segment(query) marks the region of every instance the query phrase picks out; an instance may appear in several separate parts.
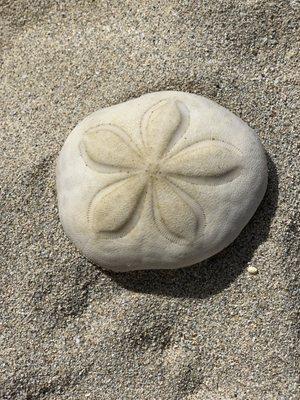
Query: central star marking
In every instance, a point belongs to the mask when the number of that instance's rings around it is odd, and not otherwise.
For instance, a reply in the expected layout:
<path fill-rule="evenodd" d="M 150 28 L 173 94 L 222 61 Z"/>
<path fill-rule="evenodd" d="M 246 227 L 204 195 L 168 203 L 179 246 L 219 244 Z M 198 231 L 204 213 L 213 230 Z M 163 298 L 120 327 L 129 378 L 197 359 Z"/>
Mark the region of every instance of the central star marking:
<path fill-rule="evenodd" d="M 111 183 L 98 191 L 91 200 L 87 216 L 93 231 L 104 239 L 119 239 L 129 234 L 139 222 L 146 200 L 151 203 L 153 222 L 157 229 L 167 240 L 179 244 L 190 242 L 203 233 L 206 225 L 204 209 L 191 194 L 194 190 L 186 191 L 182 184 L 193 186 L 198 185 L 215 186 L 213 185 L 227 184 L 240 174 L 241 166 L 241 153 L 235 146 L 216 139 L 207 139 L 182 146 L 185 135 L 189 130 L 190 113 L 185 104 L 177 100 L 169 99 L 158 102 L 144 114 L 141 123 L 141 139 L 139 145 L 121 128 L 112 124 L 94 126 L 86 131 L 80 144 L 80 150 L 87 167 L 112 177 Z"/>

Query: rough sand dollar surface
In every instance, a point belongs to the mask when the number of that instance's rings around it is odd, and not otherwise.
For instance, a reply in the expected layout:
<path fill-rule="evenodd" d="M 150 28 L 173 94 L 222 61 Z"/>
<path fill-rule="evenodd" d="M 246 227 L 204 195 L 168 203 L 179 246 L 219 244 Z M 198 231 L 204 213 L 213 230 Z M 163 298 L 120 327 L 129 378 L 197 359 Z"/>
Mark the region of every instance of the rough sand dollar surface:
<path fill-rule="evenodd" d="M 98 110 L 80 122 L 67 139 L 60 154 L 57 167 L 57 184 L 60 218 L 69 237 L 86 256 L 102 267 L 118 271 L 167 268 L 173 269 L 194 264 L 213 255 L 231 243 L 237 236 L 256 210 L 265 192 L 267 184 L 267 165 L 264 151 L 256 134 L 240 119 L 224 108 L 202 96 L 181 92 L 169 91 L 148 94 L 121 104 Z"/>
<path fill-rule="evenodd" d="M 0 400 L 299 400 L 299 364 L 297 358 L 297 313 L 299 306 L 299 192 L 299 114 L 297 108 L 299 101 L 299 2 L 291 0 L 202 0 L 122 1 L 112 0 L 2 0 L 0 7 L 1 30 L 0 135 L 1 146 L 0 279 Z M 102 270 L 82 256 L 66 235 L 59 220 L 55 176 L 57 157 L 68 136 L 78 123 L 96 110 L 116 105 L 147 93 L 172 90 L 203 95 L 234 113 L 256 132 L 266 151 L 269 175 L 266 193 L 255 214 L 233 243 L 216 255 L 192 267 L 170 270 L 133 271 L 122 274 Z M 246 270 L 255 267 L 259 273 L 253 275 Z"/>

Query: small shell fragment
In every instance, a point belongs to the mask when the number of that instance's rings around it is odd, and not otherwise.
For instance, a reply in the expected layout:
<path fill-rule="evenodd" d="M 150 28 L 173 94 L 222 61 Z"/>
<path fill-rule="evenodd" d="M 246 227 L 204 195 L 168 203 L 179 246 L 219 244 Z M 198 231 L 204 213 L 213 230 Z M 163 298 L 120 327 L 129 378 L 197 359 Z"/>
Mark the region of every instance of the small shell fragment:
<path fill-rule="evenodd" d="M 252 266 L 249 266 L 247 269 L 248 272 L 250 272 L 248 273 L 252 275 L 256 275 L 258 272 L 257 268 Z"/>

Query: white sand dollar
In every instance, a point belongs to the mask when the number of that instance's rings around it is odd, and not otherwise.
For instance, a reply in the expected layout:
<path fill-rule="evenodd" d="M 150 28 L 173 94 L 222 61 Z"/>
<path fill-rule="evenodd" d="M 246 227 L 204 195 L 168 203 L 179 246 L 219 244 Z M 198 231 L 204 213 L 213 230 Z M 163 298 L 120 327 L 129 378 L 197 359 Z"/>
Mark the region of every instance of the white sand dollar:
<path fill-rule="evenodd" d="M 207 258 L 220 251 L 235 239 L 254 213 L 263 197 L 267 183 L 267 169 L 264 151 L 257 136 L 243 121 L 224 108 L 201 96 L 180 92 L 167 91 L 147 94 L 136 99 L 97 111 L 86 118 L 74 129 L 67 139 L 60 153 L 57 168 L 57 186 L 60 218 L 67 234 L 83 254 L 102 267 L 118 271 L 158 268 L 176 268 L 191 265 Z"/>

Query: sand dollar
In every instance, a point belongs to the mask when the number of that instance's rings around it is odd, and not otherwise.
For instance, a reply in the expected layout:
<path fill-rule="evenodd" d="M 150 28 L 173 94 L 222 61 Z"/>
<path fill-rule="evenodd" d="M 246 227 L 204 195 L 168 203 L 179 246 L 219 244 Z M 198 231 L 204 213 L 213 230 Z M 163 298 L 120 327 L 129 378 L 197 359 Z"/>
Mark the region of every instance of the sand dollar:
<path fill-rule="evenodd" d="M 230 244 L 238 235 L 254 213 L 263 197 L 267 183 L 267 170 L 265 154 L 258 137 L 243 121 L 224 108 L 201 96 L 187 93 L 168 91 L 148 94 L 121 104 L 98 110 L 80 122 L 67 138 L 59 156 L 57 168 L 57 186 L 60 218 L 66 233 L 84 255 L 102 267 L 118 271 L 158 268 L 176 268 L 191 265 L 212 256 Z"/>

